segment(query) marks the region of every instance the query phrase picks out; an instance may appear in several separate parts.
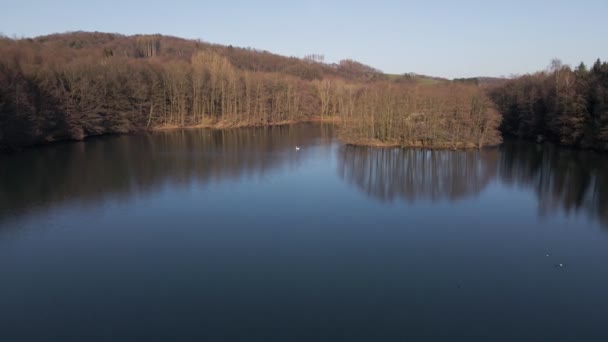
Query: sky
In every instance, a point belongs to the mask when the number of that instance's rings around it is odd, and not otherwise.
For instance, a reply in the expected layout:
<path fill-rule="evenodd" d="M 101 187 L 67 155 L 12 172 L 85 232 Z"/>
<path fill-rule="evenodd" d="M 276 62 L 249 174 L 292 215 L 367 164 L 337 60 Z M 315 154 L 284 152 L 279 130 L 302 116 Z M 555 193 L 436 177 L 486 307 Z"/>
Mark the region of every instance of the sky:
<path fill-rule="evenodd" d="M 231 1 L 227 0 L 201 1 L 107 0 L 103 1 L 33 0 L 0 0 L 0 33 L 12 37 L 28 37 L 76 30 L 111 32 L 125 34 L 158 33 L 228 45 L 261 49 L 284 55 L 302 57 L 309 54 L 323 54 L 327 63 L 349 58 L 372 66 L 385 72 L 399 74 L 410 72 L 444 77 L 505 76 L 523 74 L 545 69 L 553 58 L 560 58 L 565 64 L 576 65 L 582 61 L 589 65 L 598 58 L 608 60 L 608 0 L 526 0 L 496 1 L 468 0 L 384 1 L 378 0 L 356 1 L 305 0 L 293 1 Z"/>

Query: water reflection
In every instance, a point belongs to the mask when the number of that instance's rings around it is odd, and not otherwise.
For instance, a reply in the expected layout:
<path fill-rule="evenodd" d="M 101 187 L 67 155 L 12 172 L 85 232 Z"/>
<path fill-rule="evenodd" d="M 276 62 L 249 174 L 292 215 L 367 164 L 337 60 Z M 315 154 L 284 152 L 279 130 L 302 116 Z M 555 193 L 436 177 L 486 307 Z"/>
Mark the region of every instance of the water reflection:
<path fill-rule="evenodd" d="M 419 200 L 442 201 L 453 201 L 477 195 L 484 190 L 491 181 L 498 180 L 507 185 L 531 190 L 537 195 L 540 217 L 558 214 L 581 214 L 608 227 L 608 155 L 589 151 L 568 149 L 548 144 L 544 145 L 508 142 L 500 147 L 475 151 L 433 151 L 365 148 L 349 146 L 341 147 L 338 153 L 338 174 L 344 181 L 358 188 L 371 198 L 384 202 L 391 202 L 399 199 L 411 203 Z"/>
<path fill-rule="evenodd" d="M 608 155 L 594 152 L 563 148 L 548 144 L 544 145 L 533 145 L 526 143 L 509 143 L 502 146 L 499 172 L 501 180 L 506 184 L 532 189 L 537 194 L 539 206 L 539 214 L 545 216 L 561 212 L 568 214 L 585 214 L 590 218 L 601 222 L 604 226 L 608 226 Z"/>
<path fill-rule="evenodd" d="M 262 177 L 272 170 L 287 166 L 296 166 L 313 152 L 307 147 L 317 144 L 327 144 L 332 135 L 332 127 L 321 125 L 298 125 L 248 129 L 220 130 L 190 130 L 157 132 L 145 135 L 110 137 L 88 140 L 84 142 L 57 144 L 29 150 L 13 155 L 0 155 L 0 222 L 7 217 L 20 215 L 36 209 L 43 209 L 69 201 L 83 205 L 94 204 L 105 198 L 125 198 L 135 194 L 143 194 L 159 190 L 164 186 L 189 186 L 194 181 L 204 183 L 221 180 L 239 180 L 245 177 Z M 294 154 L 296 145 L 304 147 Z"/>
<path fill-rule="evenodd" d="M 401 200 L 409 203 L 422 200 L 434 202 L 463 200 L 477 196 L 494 180 L 506 185 L 502 191 L 509 191 L 509 186 L 532 190 L 538 198 L 539 215 L 579 214 L 608 226 L 608 159 L 606 154 L 525 143 L 506 143 L 499 148 L 470 151 L 435 151 L 362 148 L 338 145 L 334 154 L 324 155 L 311 146 L 332 146 L 332 126 L 305 125 L 219 131 L 201 130 L 168 131 L 142 135 L 94 139 L 79 143 L 58 144 L 25 151 L 19 154 L 0 156 L 0 221 L 70 202 L 80 205 L 97 205 L 105 199 L 127 199 L 134 195 L 144 195 L 170 187 L 189 187 L 195 182 L 201 186 L 221 180 L 241 181 L 248 178 L 273 177 L 270 173 L 286 167 L 298 168 L 306 158 L 316 158 L 329 168 L 335 159 L 339 177 L 368 195 L 371 199 L 386 202 Z M 296 153 L 296 144 L 303 148 Z M 315 179 L 309 181 L 315 187 Z"/>
<path fill-rule="evenodd" d="M 359 188 L 369 196 L 382 201 L 392 201 L 400 199 L 410 202 L 418 200 L 455 200 L 479 194 L 496 174 L 496 162 L 498 158 L 498 149 L 489 149 L 470 151 L 425 151 L 413 149 L 380 149 L 346 146 L 340 149 L 338 174 L 346 181 Z"/>

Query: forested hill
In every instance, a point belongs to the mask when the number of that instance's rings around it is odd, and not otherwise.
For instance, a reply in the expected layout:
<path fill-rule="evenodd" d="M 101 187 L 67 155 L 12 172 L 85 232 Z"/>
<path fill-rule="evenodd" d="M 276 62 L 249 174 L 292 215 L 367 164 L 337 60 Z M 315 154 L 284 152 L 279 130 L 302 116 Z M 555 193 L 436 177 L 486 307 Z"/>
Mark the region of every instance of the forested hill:
<path fill-rule="evenodd" d="M 189 40 L 176 37 L 157 34 L 153 35 L 140 35 L 128 36 L 112 33 L 90 32 L 73 32 L 42 36 L 27 40 L 33 42 L 38 43 L 46 48 L 62 50 L 66 48 L 77 50 L 75 56 L 86 54 L 135 58 L 147 58 L 154 57 L 161 61 L 178 60 L 189 62 L 194 54 L 201 51 L 212 52 L 226 58 L 229 63 L 237 69 L 256 72 L 277 72 L 297 77 L 306 80 L 319 80 L 325 77 L 338 77 L 355 81 L 382 80 L 388 78 L 382 72 L 371 67 L 348 59 L 343 60 L 335 64 L 325 64 L 323 55 L 313 54 L 301 58 L 281 56 L 267 51 L 250 48 L 243 48 L 209 43 L 198 40 Z"/>
<path fill-rule="evenodd" d="M 417 75 L 387 75 L 367 65 L 347 59 L 334 64 L 325 63 L 321 55 L 312 55 L 302 58 L 280 56 L 266 51 L 225 46 L 161 35 L 141 35 L 129 36 L 107 33 L 72 32 L 25 39 L 0 38 L 0 148 L 72 139 L 76 140 L 95 135 L 125 133 L 158 128 L 189 127 L 228 127 L 269 125 L 328 119 L 340 122 L 340 134 L 344 140 L 354 144 L 442 147 L 476 147 L 500 142 L 498 127 L 500 118 L 487 97 L 474 82 L 457 82 Z"/>
<path fill-rule="evenodd" d="M 565 145 L 590 148 L 601 150 L 608 150 L 608 63 L 598 60 L 588 68 L 583 62 L 575 68 L 563 64 L 558 60 L 554 60 L 548 70 L 515 78 L 490 90 L 491 97 L 503 117 L 501 130 L 504 135 L 539 141 L 548 140 Z"/>

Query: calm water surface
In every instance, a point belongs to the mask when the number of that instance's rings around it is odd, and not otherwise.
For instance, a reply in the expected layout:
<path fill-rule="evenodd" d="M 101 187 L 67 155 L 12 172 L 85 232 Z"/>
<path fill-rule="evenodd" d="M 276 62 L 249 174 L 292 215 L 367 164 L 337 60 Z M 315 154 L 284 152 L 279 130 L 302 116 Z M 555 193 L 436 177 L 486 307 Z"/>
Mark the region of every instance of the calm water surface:
<path fill-rule="evenodd" d="M 78 143 L 56 144 L 0 157 L 0 341 L 545 341 L 608 341 L 608 155 L 530 144 L 506 144 L 501 147 L 468 152 L 354 148 L 344 146 L 332 137 L 332 128 L 314 125 L 221 131 L 193 130 L 93 139 Z"/>

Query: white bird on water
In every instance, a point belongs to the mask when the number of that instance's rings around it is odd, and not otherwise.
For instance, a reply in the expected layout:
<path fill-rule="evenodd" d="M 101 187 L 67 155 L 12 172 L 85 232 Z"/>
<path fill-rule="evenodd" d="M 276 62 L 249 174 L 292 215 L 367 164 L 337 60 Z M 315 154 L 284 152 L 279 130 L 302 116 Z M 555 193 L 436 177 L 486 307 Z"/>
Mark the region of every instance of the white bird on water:
<path fill-rule="evenodd" d="M 296 151 L 299 151 L 301 149 L 299 148 L 301 147 L 297 146 L 295 147 Z"/>

